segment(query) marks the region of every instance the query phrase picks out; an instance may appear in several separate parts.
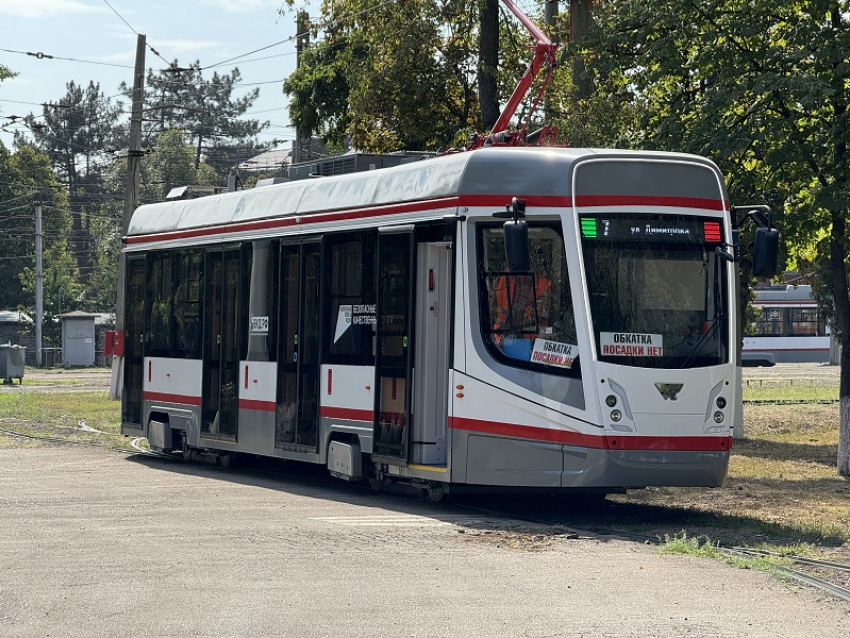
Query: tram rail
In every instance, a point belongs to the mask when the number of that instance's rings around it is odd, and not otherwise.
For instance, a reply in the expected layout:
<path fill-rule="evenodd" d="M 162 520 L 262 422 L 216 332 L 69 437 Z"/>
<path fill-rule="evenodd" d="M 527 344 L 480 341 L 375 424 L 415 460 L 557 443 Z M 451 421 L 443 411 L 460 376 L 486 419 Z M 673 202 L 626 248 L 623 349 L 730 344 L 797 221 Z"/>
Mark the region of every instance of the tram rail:
<path fill-rule="evenodd" d="M 838 404 L 841 400 L 836 398 L 837 399 L 763 399 L 743 400 L 743 405 L 827 405 Z"/>
<path fill-rule="evenodd" d="M 832 576 L 847 574 L 847 583 L 850 585 L 850 565 L 829 561 L 815 559 L 765 550 L 740 546 L 724 546 L 720 545 L 716 548 L 723 554 L 731 558 L 755 559 L 759 558 L 768 559 L 772 571 L 782 577 L 790 579 L 815 588 L 850 603 L 850 587 L 841 585 L 803 570 L 781 564 L 781 560 L 805 566 L 811 570 L 818 570 L 824 577 L 828 574 Z M 579 527 L 548 518 L 535 517 L 511 511 L 507 507 L 502 510 L 464 506 L 460 506 L 494 514 L 507 515 L 514 519 L 540 525 L 556 525 L 561 529 L 568 528 L 572 533 L 583 536 L 610 538 L 660 546 L 664 541 L 656 536 L 596 528 Z"/>
<path fill-rule="evenodd" d="M 850 583 L 850 566 L 830 561 L 826 561 L 791 555 L 786 555 L 771 551 L 742 547 L 720 547 L 720 551 L 729 556 L 736 557 L 763 557 L 790 561 L 794 563 L 821 570 L 843 573 L 848 572 L 847 578 Z M 815 587 L 844 600 L 850 603 L 850 588 L 841 586 L 802 570 L 771 562 L 772 568 L 783 576 Z"/>
<path fill-rule="evenodd" d="M 125 448 L 113 448 L 108 446 L 106 441 L 98 441 L 97 439 L 87 440 L 73 439 L 75 438 L 31 434 L 8 429 L 7 427 L 0 426 L 0 434 L 4 434 L 11 437 L 20 438 L 41 442 L 79 445 L 87 447 L 91 447 L 126 454 L 143 454 L 151 456 L 162 457 L 173 459 L 175 456 L 168 454 L 164 454 L 143 448 L 139 443 L 140 439 L 134 439 L 131 443 L 131 449 Z"/>

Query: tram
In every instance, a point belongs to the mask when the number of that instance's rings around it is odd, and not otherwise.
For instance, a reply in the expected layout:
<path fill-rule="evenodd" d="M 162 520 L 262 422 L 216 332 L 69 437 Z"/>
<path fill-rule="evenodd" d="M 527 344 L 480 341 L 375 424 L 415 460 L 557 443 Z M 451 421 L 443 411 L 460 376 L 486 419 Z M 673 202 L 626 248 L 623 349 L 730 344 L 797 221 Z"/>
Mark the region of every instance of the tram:
<path fill-rule="evenodd" d="M 607 493 L 649 486 L 719 486 L 726 475 L 732 441 L 733 409 L 739 389 L 735 383 L 735 267 L 730 208 L 719 170 L 710 160 L 686 154 L 540 147 L 494 147 L 428 159 L 392 168 L 273 185 L 193 200 L 148 204 L 135 210 L 125 240 L 127 271 L 121 432 L 147 438 L 153 450 L 214 457 L 227 466 L 237 453 L 323 464 L 334 477 L 381 486 L 391 480 L 419 487 L 435 501 L 451 491 L 527 489 Z"/>
<path fill-rule="evenodd" d="M 819 309 L 809 285 L 783 285 L 754 290 L 753 306 L 758 314 L 752 334 L 744 337 L 742 355 L 743 365 L 764 365 L 769 366 L 782 362 L 828 362 L 830 358 L 830 328 Z"/>

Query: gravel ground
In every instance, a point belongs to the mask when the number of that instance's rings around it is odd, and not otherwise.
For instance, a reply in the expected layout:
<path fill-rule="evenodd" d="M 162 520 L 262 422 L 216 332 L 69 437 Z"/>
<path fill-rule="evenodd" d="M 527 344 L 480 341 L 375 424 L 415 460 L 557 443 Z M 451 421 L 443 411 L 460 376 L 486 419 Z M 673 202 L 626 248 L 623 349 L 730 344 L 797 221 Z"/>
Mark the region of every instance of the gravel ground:
<path fill-rule="evenodd" d="M 761 379 L 767 382 L 788 382 L 795 381 L 810 382 L 816 385 L 825 385 L 838 384 L 840 370 L 839 366 L 835 366 L 819 363 L 780 363 L 769 367 L 742 367 L 742 374 L 743 382 L 756 382 Z"/>
<path fill-rule="evenodd" d="M 568 534 L 541 547 L 492 543 L 491 533 L 520 532 L 526 524 L 485 513 L 304 477 L 238 470 L 225 473 L 214 467 L 68 447 L 0 450 L 0 638 L 112 638 L 119 636 L 162 638 L 281 637 L 482 637 L 785 638 L 846 636 L 850 630 L 850 606 L 817 591 L 781 581 L 760 571 L 738 569 L 714 560 L 662 555 L 639 543 Z"/>
<path fill-rule="evenodd" d="M 56 390 L 68 392 L 109 391 L 111 371 L 107 369 L 97 368 L 79 368 L 38 370 L 26 368 L 21 384 L 16 380 L 10 385 L 0 385 L 0 391 L 37 391 Z"/>

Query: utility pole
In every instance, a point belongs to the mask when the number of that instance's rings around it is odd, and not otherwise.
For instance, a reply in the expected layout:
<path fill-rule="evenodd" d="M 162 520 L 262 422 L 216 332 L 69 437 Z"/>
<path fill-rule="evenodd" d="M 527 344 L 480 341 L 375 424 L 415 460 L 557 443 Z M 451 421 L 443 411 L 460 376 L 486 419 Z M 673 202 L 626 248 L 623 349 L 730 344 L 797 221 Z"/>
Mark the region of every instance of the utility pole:
<path fill-rule="evenodd" d="M 309 44 L 310 40 L 309 26 L 310 22 L 308 11 L 298 11 L 296 19 L 296 49 L 297 53 L 296 64 L 297 68 L 300 68 L 302 63 L 302 54 Z M 293 163 L 298 163 L 310 157 L 302 157 L 302 131 L 300 122 L 296 122 L 296 138 L 293 147 Z M 310 143 L 310 149 L 313 144 Z"/>
<path fill-rule="evenodd" d="M 43 237 L 42 222 L 42 194 L 36 190 L 33 195 L 33 202 L 35 209 L 35 247 L 36 253 L 35 276 L 35 343 L 36 367 L 41 368 L 42 364 L 43 316 L 44 312 L 43 305 L 43 246 L 42 241 Z"/>
<path fill-rule="evenodd" d="M 138 204 L 141 149 L 142 112 L 144 99 L 144 83 L 146 38 L 145 34 L 138 34 L 137 41 L 128 150 L 128 167 L 125 188 L 125 199 L 121 230 L 122 239 L 127 234 L 131 217 Z M 126 279 L 126 258 L 123 252 L 119 255 L 119 270 L 115 324 L 116 332 L 123 336 L 124 328 L 125 293 Z M 121 399 L 123 373 L 123 351 L 113 353 L 110 392 L 110 398 Z"/>
<path fill-rule="evenodd" d="M 593 0 L 569 0 L 569 21 L 570 25 L 569 36 L 570 41 L 581 42 L 590 30 L 593 10 Z M 594 91 L 594 83 L 586 72 L 584 60 L 580 55 L 575 55 L 571 61 L 572 73 L 572 78 L 576 93 L 576 97 L 581 100 L 591 98 Z"/>
<path fill-rule="evenodd" d="M 552 42 L 558 44 L 560 41 L 559 35 L 557 29 L 557 21 L 559 13 L 559 0 L 544 0 L 545 23 L 549 26 L 549 37 Z"/>

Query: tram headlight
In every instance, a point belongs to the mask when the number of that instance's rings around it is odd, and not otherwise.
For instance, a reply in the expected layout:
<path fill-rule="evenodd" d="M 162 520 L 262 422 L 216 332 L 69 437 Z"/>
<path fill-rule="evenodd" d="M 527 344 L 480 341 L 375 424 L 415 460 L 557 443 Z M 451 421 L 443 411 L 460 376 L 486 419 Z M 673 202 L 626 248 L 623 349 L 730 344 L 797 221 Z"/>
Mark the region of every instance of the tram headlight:
<path fill-rule="evenodd" d="M 724 414 L 722 412 L 718 411 L 714 413 L 714 421 L 719 424 L 723 422 L 724 418 Z"/>
<path fill-rule="evenodd" d="M 726 407 L 727 403 L 726 399 L 723 397 L 718 397 L 716 400 L 716 404 L 717 408 L 722 410 Z"/>
<path fill-rule="evenodd" d="M 620 421 L 622 417 L 620 410 L 616 410 L 616 409 L 611 411 L 610 415 L 610 419 L 615 423 Z"/>
<path fill-rule="evenodd" d="M 605 400 L 606 404 L 608 407 L 613 408 L 617 403 L 617 397 L 614 395 L 608 395 Z"/>

